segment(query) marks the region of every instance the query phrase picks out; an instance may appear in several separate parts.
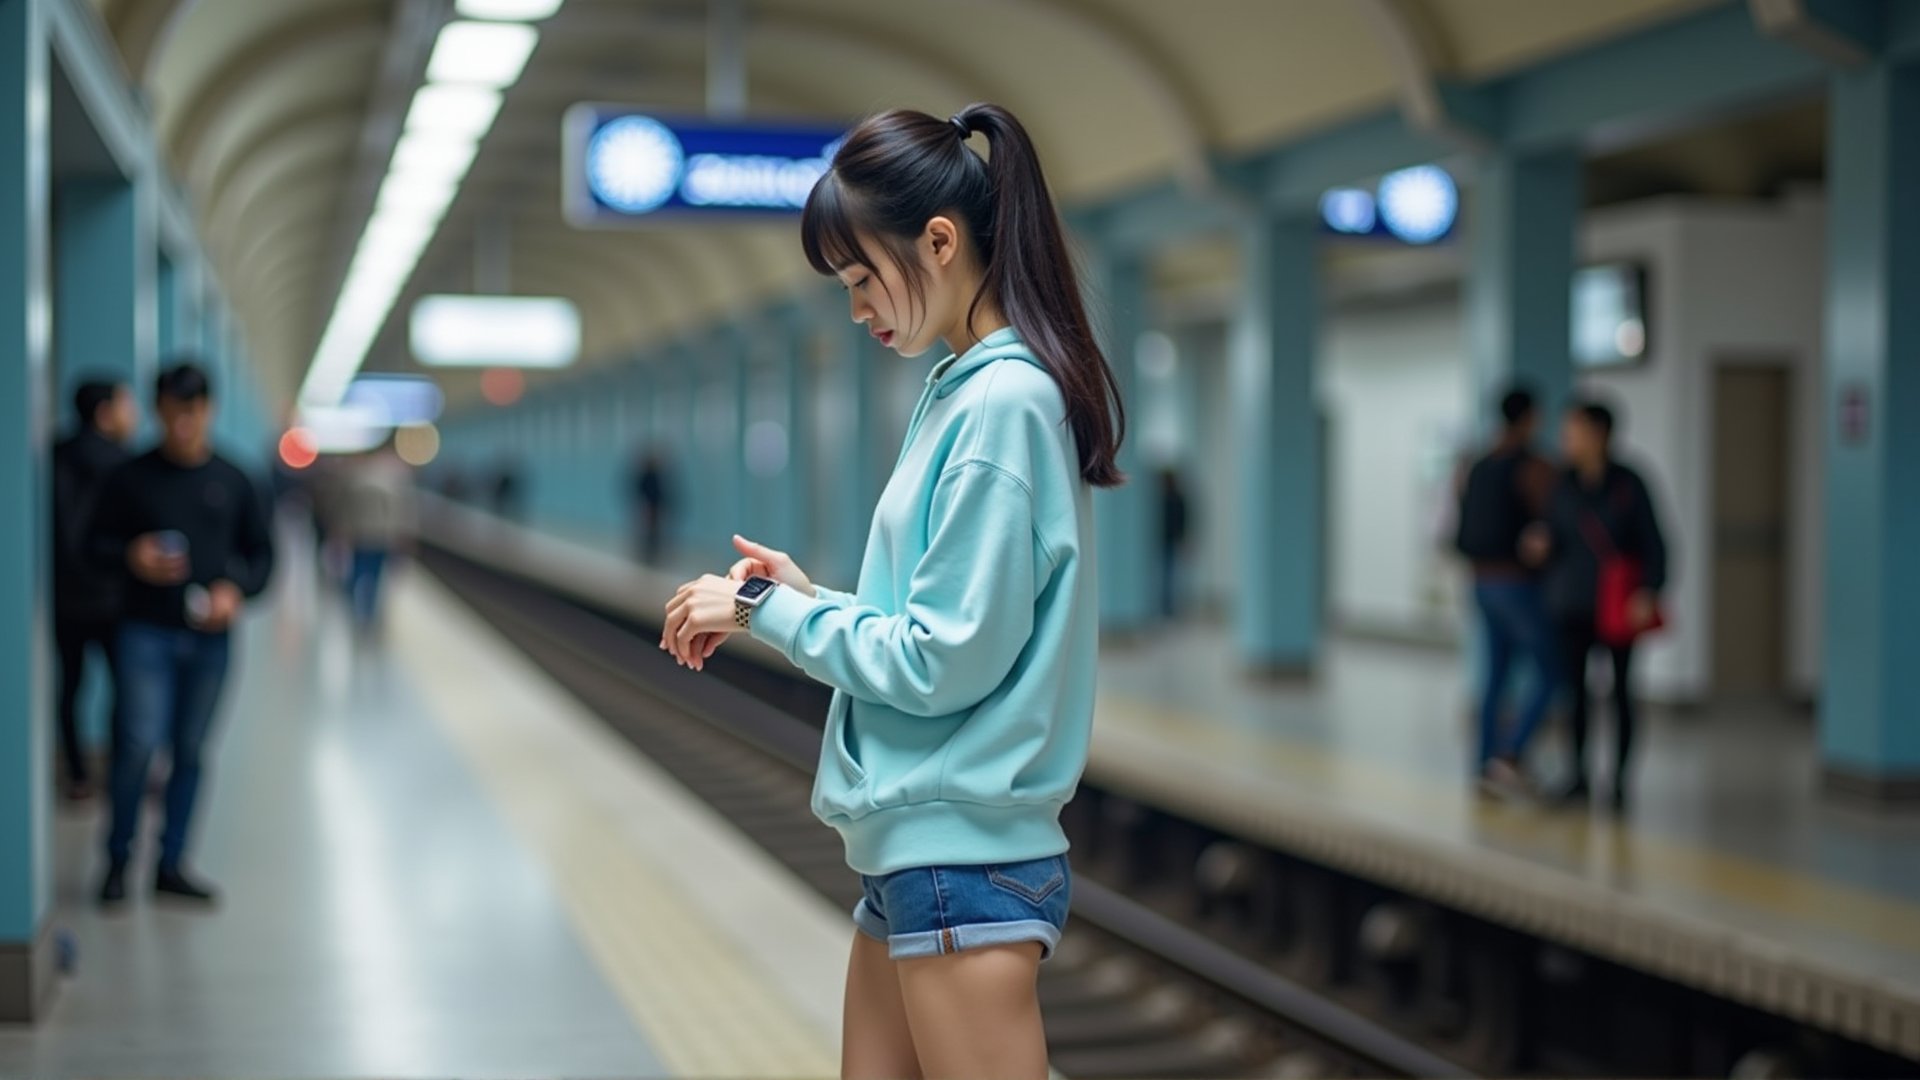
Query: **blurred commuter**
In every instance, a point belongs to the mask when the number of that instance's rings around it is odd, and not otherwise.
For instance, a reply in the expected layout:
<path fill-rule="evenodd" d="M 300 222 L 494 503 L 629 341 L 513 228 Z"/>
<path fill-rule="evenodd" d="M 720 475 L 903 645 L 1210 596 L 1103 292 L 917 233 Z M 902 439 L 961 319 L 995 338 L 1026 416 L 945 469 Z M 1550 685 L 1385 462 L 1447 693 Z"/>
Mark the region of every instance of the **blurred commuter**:
<path fill-rule="evenodd" d="M 502 462 L 495 473 L 490 487 L 491 508 L 496 516 L 510 520 L 518 520 L 521 512 L 520 483 L 517 470 L 511 462 Z"/>
<path fill-rule="evenodd" d="M 848 288 L 853 318 L 899 355 L 916 358 L 943 341 L 954 354 L 933 367 L 871 529 L 856 594 L 817 588 L 786 554 L 736 537 L 743 558 L 729 575 L 688 582 L 669 605 L 662 646 L 697 671 L 726 634 L 742 627 L 835 690 L 812 801 L 817 814 L 843 834 L 849 864 L 863 877 L 846 992 L 843 1075 L 1042 1078 L 1048 1073 L 1035 976 L 1064 926 L 1072 883 L 1058 814 L 1085 768 L 1098 649 L 1091 490 L 1124 482 L 1115 462 L 1125 418 L 1112 373 L 1089 324 L 1050 194 L 1026 131 L 1002 108 L 974 104 L 949 121 L 906 110 L 876 115 L 850 133 L 807 202 L 800 229 L 810 265 Z M 985 160 L 967 145 L 977 132 L 991 149 Z"/>
<path fill-rule="evenodd" d="M 412 470 L 389 445 L 347 465 L 341 479 L 341 518 L 339 526 L 350 555 L 345 587 L 355 624 L 364 630 L 377 620 L 382 581 L 391 555 L 411 552 L 417 530 L 418 517 Z"/>
<path fill-rule="evenodd" d="M 1558 690 L 1558 648 L 1541 589 L 1538 554 L 1530 561 L 1522 551 L 1525 531 L 1540 520 L 1555 478 L 1553 466 L 1531 449 L 1538 422 L 1533 395 L 1517 387 L 1504 395 L 1500 405 L 1502 428 L 1492 448 L 1472 465 L 1460 490 L 1455 547 L 1470 561 L 1475 601 L 1481 615 L 1486 663 L 1480 710 L 1476 771 L 1483 789 L 1495 794 L 1524 792 L 1528 786 L 1522 766 L 1525 749 L 1547 713 Z M 1517 656 L 1530 668 L 1531 682 L 1516 725 L 1503 733 L 1509 675 Z"/>
<path fill-rule="evenodd" d="M 636 554 L 644 565 L 659 565 L 664 558 L 664 540 L 668 515 L 671 510 L 672 500 L 667 469 L 663 451 L 656 447 L 649 449 L 639 457 L 632 475 L 632 492 L 636 513 Z"/>
<path fill-rule="evenodd" d="M 464 503 L 468 497 L 466 474 L 458 465 L 448 465 L 440 480 L 439 489 L 443 497 L 452 502 Z"/>
<path fill-rule="evenodd" d="M 1161 540 L 1160 553 L 1160 583 L 1162 615 L 1170 620 L 1178 616 L 1178 590 L 1182 576 L 1190 527 L 1190 505 L 1176 468 L 1168 465 L 1159 471 Z"/>
<path fill-rule="evenodd" d="M 1625 808 L 1630 755 L 1635 733 L 1635 713 L 1630 676 L 1634 640 L 1660 623 L 1659 594 L 1667 582 L 1667 548 L 1648 488 L 1637 472 L 1613 459 L 1611 448 L 1615 419 L 1604 405 L 1584 403 L 1568 410 L 1562 428 L 1563 449 L 1568 466 L 1551 492 L 1545 524 L 1527 543 L 1547 558 L 1546 585 L 1548 607 L 1556 622 L 1562 650 L 1562 670 L 1571 699 L 1572 775 L 1560 797 L 1579 802 L 1589 797 L 1587 754 L 1590 702 L 1587 678 L 1587 659 L 1597 646 L 1610 653 L 1617 725 L 1611 805 L 1616 812 Z"/>
<path fill-rule="evenodd" d="M 241 470 L 213 451 L 208 435 L 213 407 L 211 386 L 202 369 L 185 363 L 160 373 L 154 406 L 161 426 L 160 446 L 116 469 L 105 485 L 90 535 L 90 555 L 103 572 L 119 573 L 125 583 L 124 619 L 117 640 L 117 733 L 111 782 L 112 816 L 107 842 L 108 870 L 99 892 L 102 903 L 117 904 L 126 897 L 126 873 L 137 835 L 152 759 L 164 746 L 172 764 L 165 795 L 166 817 L 154 886 L 157 893 L 206 903 L 215 899 L 213 889 L 190 874 L 185 859 L 204 766 L 204 749 L 231 660 L 230 632 L 247 600 L 264 590 L 274 561 L 263 496 Z"/>
<path fill-rule="evenodd" d="M 95 505 L 107 476 L 131 456 L 125 447 L 134 435 L 139 421 L 132 393 L 124 383 L 91 380 L 78 387 L 74 399 L 76 431 L 56 446 L 53 453 L 54 589 L 54 621 L 59 680 L 57 711 L 59 739 L 66 772 L 66 796 L 73 800 L 84 800 L 93 794 L 92 775 L 79 731 L 76 708 L 89 650 L 96 650 L 110 675 L 114 667 L 116 626 L 120 616 L 121 586 L 120 575 L 98 573 L 87 557 L 87 535 Z"/>

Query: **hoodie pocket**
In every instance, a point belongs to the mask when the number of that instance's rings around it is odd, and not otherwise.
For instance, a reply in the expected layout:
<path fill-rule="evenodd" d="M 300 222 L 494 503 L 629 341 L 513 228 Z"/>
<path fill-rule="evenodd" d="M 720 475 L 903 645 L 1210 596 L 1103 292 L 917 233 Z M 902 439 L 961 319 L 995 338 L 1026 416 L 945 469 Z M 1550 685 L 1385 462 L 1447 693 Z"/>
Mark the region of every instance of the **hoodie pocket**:
<path fill-rule="evenodd" d="M 848 744 L 848 708 L 844 699 L 837 698 L 830 712 L 823 738 L 824 744 L 813 792 L 812 807 L 816 815 L 826 822 L 854 820 L 864 816 L 874 809 L 870 793 L 870 777 Z"/>

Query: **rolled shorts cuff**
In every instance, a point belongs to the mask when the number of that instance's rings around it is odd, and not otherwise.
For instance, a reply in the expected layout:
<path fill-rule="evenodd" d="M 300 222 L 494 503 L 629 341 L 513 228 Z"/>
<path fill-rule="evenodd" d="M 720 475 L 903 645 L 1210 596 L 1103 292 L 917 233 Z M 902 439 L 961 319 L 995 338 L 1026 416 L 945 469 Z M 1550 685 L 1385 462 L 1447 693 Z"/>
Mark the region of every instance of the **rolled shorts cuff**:
<path fill-rule="evenodd" d="M 903 934 L 892 934 L 885 920 L 875 913 L 863 897 L 853 908 L 853 921 L 860 932 L 887 945 L 890 959 L 897 960 L 931 957 L 975 949 L 1033 941 L 1042 944 L 1042 963 L 1051 958 L 1061 938 L 1061 930 L 1044 920 L 1021 920 L 976 924 Z"/>

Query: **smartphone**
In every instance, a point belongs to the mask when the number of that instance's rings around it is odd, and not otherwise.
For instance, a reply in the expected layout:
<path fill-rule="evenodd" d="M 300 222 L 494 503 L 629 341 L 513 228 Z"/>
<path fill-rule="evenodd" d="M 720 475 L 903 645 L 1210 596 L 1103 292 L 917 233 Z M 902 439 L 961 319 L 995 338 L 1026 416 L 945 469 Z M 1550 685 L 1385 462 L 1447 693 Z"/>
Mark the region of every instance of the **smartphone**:
<path fill-rule="evenodd" d="M 186 620 L 190 626 L 203 626 L 211 616 L 211 599 L 209 589 L 199 585 L 188 585 L 184 592 L 184 608 Z"/>

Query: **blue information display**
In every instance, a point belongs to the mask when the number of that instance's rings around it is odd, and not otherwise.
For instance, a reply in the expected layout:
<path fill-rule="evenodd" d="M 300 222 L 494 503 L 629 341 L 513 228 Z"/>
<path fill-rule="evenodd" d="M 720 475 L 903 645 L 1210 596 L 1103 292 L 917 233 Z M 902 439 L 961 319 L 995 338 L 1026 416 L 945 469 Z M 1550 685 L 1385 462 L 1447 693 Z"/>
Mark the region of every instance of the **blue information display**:
<path fill-rule="evenodd" d="M 1320 207 L 1323 231 L 1344 236 L 1382 237 L 1411 245 L 1433 244 L 1449 236 L 1458 218 L 1459 202 L 1458 189 L 1449 173 L 1435 165 L 1420 165 L 1386 174 L 1372 191 L 1364 188 L 1336 188 L 1323 194 Z"/>
<path fill-rule="evenodd" d="M 732 123 L 662 117 L 622 106 L 579 103 L 567 112 L 564 123 L 564 210 L 569 221 L 579 227 L 616 226 L 659 217 L 684 216 L 797 214 L 847 131 L 841 127 Z"/>

